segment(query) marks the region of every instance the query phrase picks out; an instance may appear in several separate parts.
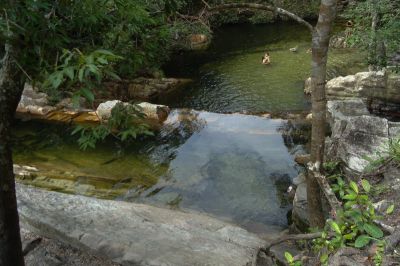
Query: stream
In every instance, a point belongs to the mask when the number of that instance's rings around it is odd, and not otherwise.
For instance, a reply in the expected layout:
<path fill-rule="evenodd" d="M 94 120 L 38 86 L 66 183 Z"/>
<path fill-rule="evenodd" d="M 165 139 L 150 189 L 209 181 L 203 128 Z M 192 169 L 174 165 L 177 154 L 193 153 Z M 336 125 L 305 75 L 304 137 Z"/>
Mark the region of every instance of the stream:
<path fill-rule="evenodd" d="M 14 131 L 14 159 L 16 163 L 36 167 L 41 170 L 34 176 L 21 178 L 20 182 L 57 191 L 109 199 L 146 203 L 169 208 L 196 210 L 240 225 L 253 232 L 266 234 L 280 231 L 287 226 L 287 213 L 291 207 L 285 192 L 292 180 L 301 170 L 294 161 L 294 155 L 304 152 L 304 141 L 291 135 L 299 126 L 288 120 L 248 114 L 302 112 L 310 108 L 309 100 L 303 95 L 303 83 L 310 73 L 309 35 L 303 27 L 288 23 L 278 24 L 258 26 L 245 25 L 224 27 L 218 31 L 210 49 L 204 52 L 186 53 L 174 57 L 165 67 L 167 76 L 188 77 L 194 79 L 194 83 L 183 90 L 157 101 L 171 106 L 173 110 L 161 129 L 155 137 L 139 140 L 129 147 L 121 146 L 110 140 L 98 145 L 95 149 L 83 151 L 78 148 L 75 137 L 71 136 L 71 129 L 64 126 L 41 124 L 37 122 L 18 122 Z M 329 77 L 355 72 L 363 68 L 358 54 L 351 50 L 335 50 L 330 53 Z M 261 57 L 266 49 L 271 52 L 272 64 L 268 66 L 260 65 Z M 298 46 L 298 53 L 292 53 L 287 49 Z"/>

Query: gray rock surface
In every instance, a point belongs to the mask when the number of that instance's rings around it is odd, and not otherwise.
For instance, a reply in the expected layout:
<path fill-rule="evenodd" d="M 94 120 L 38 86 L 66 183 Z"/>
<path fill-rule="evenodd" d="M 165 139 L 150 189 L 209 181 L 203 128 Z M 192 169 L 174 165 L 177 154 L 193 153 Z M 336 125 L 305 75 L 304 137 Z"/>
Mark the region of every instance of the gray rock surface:
<path fill-rule="evenodd" d="M 141 111 L 143 112 L 147 119 L 151 119 L 157 121 L 162 122 L 166 120 L 170 111 L 169 107 L 168 107 L 164 105 L 159 105 L 146 102 L 142 102 L 137 105 L 142 109 Z M 96 112 L 100 120 L 108 120 L 111 116 L 112 109 L 118 104 L 123 103 L 125 107 L 127 105 L 131 105 L 128 103 L 124 103 L 121 101 L 117 100 L 113 100 L 111 101 L 107 101 L 102 103 L 97 106 Z"/>
<path fill-rule="evenodd" d="M 297 186 L 293 202 L 292 217 L 293 222 L 295 226 L 299 229 L 304 229 L 308 226 L 309 222 L 308 215 L 307 192 L 307 187 L 305 174 L 300 174 L 300 175 L 293 179 L 293 183 Z"/>
<path fill-rule="evenodd" d="M 50 106 L 48 102 L 48 98 L 47 94 L 39 92 L 30 85 L 29 84 L 25 84 L 21 99 L 18 105 L 17 109 L 17 113 L 23 114 L 38 115 L 46 115 L 57 108 Z"/>
<path fill-rule="evenodd" d="M 22 225 L 21 230 L 21 238 L 23 247 L 25 263 L 26 266 L 117 266 L 120 265 L 107 259 L 97 257 L 54 239 L 51 239 L 40 236 L 31 232 Z"/>
<path fill-rule="evenodd" d="M 400 103 L 400 75 L 381 71 L 372 71 L 368 72 L 361 72 L 356 74 L 343 77 L 339 77 L 329 80 L 326 85 L 326 90 L 328 99 L 333 100 L 353 98 L 379 99 L 389 103 Z"/>
<path fill-rule="evenodd" d="M 389 140 L 397 137 L 400 132 L 400 122 L 391 122 L 386 119 L 369 114 L 365 104 L 361 99 L 354 99 L 343 101 L 329 101 L 327 107 L 329 120 L 332 132 L 331 137 L 327 140 L 326 151 L 328 156 L 328 160 L 339 161 L 344 163 L 346 170 L 356 174 L 362 172 L 369 162 L 366 158 L 377 159 L 380 152 L 383 156 L 388 149 Z"/>
<path fill-rule="evenodd" d="M 140 204 L 102 200 L 80 196 L 70 195 L 46 191 L 22 185 L 17 185 L 17 194 L 20 217 L 23 224 L 27 224 L 40 234 L 51 238 L 55 238 L 80 249 L 87 250 L 97 255 L 111 259 L 115 262 L 126 265 L 252 265 L 259 247 L 265 245 L 265 241 L 243 229 L 204 215 L 164 209 Z"/>

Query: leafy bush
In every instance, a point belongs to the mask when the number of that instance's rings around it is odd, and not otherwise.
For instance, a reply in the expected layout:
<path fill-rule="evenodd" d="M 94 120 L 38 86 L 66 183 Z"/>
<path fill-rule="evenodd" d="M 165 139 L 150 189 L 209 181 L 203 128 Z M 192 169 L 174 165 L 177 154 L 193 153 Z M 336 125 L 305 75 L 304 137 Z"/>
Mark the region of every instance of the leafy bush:
<path fill-rule="evenodd" d="M 84 97 L 92 104 L 94 100 L 94 95 L 93 91 L 96 87 L 100 87 L 103 78 L 121 79 L 116 75 L 113 69 L 113 64 L 123 58 L 118 56 L 107 50 L 96 50 L 86 55 L 76 48 L 71 51 L 65 50 L 60 58 L 61 64 L 56 66 L 54 72 L 48 75 L 43 85 L 44 88 L 53 98 L 56 97 L 65 90 L 74 92 L 72 100 L 73 98 L 74 105 L 78 106 L 80 97 Z"/>
<path fill-rule="evenodd" d="M 284 255 L 286 260 L 289 265 L 290 266 L 300 266 L 302 265 L 301 261 L 295 260 L 295 259 L 292 255 L 291 253 L 287 252 L 285 252 Z"/>
<path fill-rule="evenodd" d="M 21 37 L 24 47 L 22 56 L 18 59 L 20 64 L 33 79 L 40 80 L 39 73 L 44 70 L 51 72 L 63 49 L 73 50 L 77 48 L 84 53 L 99 49 L 109 50 L 124 57 L 116 66 L 117 73 L 125 77 L 135 76 L 136 72 L 143 69 L 150 69 L 159 67 L 168 57 L 170 44 L 173 40 L 175 32 L 170 29 L 171 22 L 176 21 L 175 15 L 178 10 L 183 8 L 190 1 L 184 0 L 93 0 L 71 1 L 36 0 L 26 0 L 12 6 L 6 1 L 0 1 L 0 9 L 6 12 L 0 12 L 0 43 L 4 43 L 8 38 L 10 31 Z"/>
<path fill-rule="evenodd" d="M 345 183 L 341 177 L 335 176 L 336 182 L 332 187 L 335 192 L 338 193 L 339 197 L 343 202 L 343 207 L 337 211 L 337 215 L 335 220 L 328 220 L 322 234 L 322 237 L 313 241 L 313 248 L 319 255 L 321 262 L 326 266 L 330 254 L 340 248 L 348 246 L 358 248 L 362 248 L 366 246 L 372 241 L 377 242 L 379 246 L 384 244 L 382 239 L 384 234 L 380 227 L 376 225 L 374 221 L 380 218 L 376 213 L 369 195 L 371 188 L 370 183 L 364 179 L 358 184 L 352 181 L 349 184 Z M 386 213 L 390 214 L 393 212 L 394 204 L 387 209 Z M 377 254 L 377 260 L 378 261 L 379 254 Z"/>
<path fill-rule="evenodd" d="M 400 22 L 398 18 L 399 16 L 400 5 L 399 1 L 385 0 L 364 0 L 362 1 L 357 1 L 356 5 L 352 5 L 345 11 L 345 17 L 350 20 L 354 21 L 354 27 L 351 29 L 348 41 L 350 45 L 355 45 L 369 51 L 370 55 L 368 63 L 373 65 L 386 66 L 386 58 L 380 58 L 378 62 L 375 54 L 377 51 L 371 45 L 373 44 L 373 40 L 377 40 L 379 42 L 384 43 L 385 47 L 383 50 L 386 50 L 389 55 L 394 52 L 397 52 L 400 42 Z M 372 19 L 375 12 L 378 16 L 379 21 L 377 25 L 375 33 L 371 28 Z"/>
<path fill-rule="evenodd" d="M 94 148 L 99 141 L 103 141 L 108 136 L 113 136 L 117 141 L 126 142 L 136 138 L 141 135 L 153 136 L 152 132 L 147 124 L 143 123 L 144 116 L 142 110 L 139 106 L 129 104 L 119 103 L 111 110 L 111 116 L 106 122 L 96 126 L 77 126 L 72 133 L 72 135 L 79 135 L 78 143 L 81 149 L 85 150 L 88 148 Z"/>
<path fill-rule="evenodd" d="M 391 158 L 396 162 L 399 164 L 400 164 L 400 137 L 397 138 L 392 140 L 391 140 L 389 144 L 389 158 Z"/>

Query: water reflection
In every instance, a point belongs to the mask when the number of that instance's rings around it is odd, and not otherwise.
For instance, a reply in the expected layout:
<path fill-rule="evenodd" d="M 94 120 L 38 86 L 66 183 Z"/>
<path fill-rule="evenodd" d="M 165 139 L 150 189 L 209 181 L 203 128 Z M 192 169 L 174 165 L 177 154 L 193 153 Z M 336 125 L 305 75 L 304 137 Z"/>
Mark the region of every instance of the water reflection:
<path fill-rule="evenodd" d="M 62 130 L 47 127 L 53 134 L 58 135 L 56 144 L 48 143 L 48 139 L 42 137 L 46 135 L 30 135 L 39 125 L 31 124 L 30 129 L 25 122 L 16 128 L 16 138 L 22 140 L 28 135 L 35 145 L 29 154 L 22 151 L 30 144 L 23 141 L 16 142 L 15 162 L 35 166 L 47 173 L 52 172 L 51 177 L 37 177 L 23 182 L 59 191 L 129 201 L 142 202 L 174 208 L 199 210 L 238 223 L 254 231 L 268 231 L 286 227 L 286 214 L 290 206 L 285 197 L 285 191 L 292 178 L 298 173 L 291 152 L 291 148 L 287 147 L 280 131 L 287 121 L 240 114 L 220 114 L 181 109 L 173 111 L 160 132 L 153 138 L 126 148 L 116 157 L 113 153 L 116 149 L 110 142 L 99 145 L 96 149 L 83 152 L 78 149 L 73 139 Z"/>

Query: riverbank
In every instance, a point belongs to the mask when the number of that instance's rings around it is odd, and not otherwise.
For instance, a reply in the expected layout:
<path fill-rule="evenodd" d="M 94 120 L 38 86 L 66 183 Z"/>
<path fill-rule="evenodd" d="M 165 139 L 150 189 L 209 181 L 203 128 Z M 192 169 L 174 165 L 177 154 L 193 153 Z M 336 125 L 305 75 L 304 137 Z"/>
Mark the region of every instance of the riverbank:
<path fill-rule="evenodd" d="M 399 146 L 400 130 L 399 113 L 400 107 L 399 103 L 400 88 L 399 84 L 400 76 L 394 73 L 380 71 L 378 72 L 364 72 L 348 76 L 335 78 L 327 82 L 326 88 L 328 100 L 327 107 L 327 117 L 330 128 L 329 135 L 326 139 L 325 146 L 325 159 L 328 164 L 336 166 L 330 183 L 335 184 L 334 180 L 339 177 L 346 182 L 352 181 L 361 185 L 361 179 L 367 180 L 371 186 L 368 196 L 373 205 L 374 211 L 379 218 L 374 222 L 383 228 L 386 244 L 380 254 L 383 265 L 395 265 L 400 259 L 397 252 L 400 242 L 399 226 L 400 216 L 400 211 L 397 204 L 400 200 L 400 163 L 397 158 L 398 152 L 395 147 Z M 328 265 L 369 265 L 375 257 L 377 243 L 362 249 L 354 249 L 343 247 L 330 255 Z M 306 180 L 303 174 L 293 180 L 295 180 L 293 187 L 297 187 L 293 203 L 293 218 L 295 230 L 309 228 L 306 188 Z M 304 259 L 303 265 L 314 265 L 312 261 Z M 392 204 L 394 207 L 392 211 L 387 210 Z M 306 247 L 303 252 L 308 252 Z"/>

